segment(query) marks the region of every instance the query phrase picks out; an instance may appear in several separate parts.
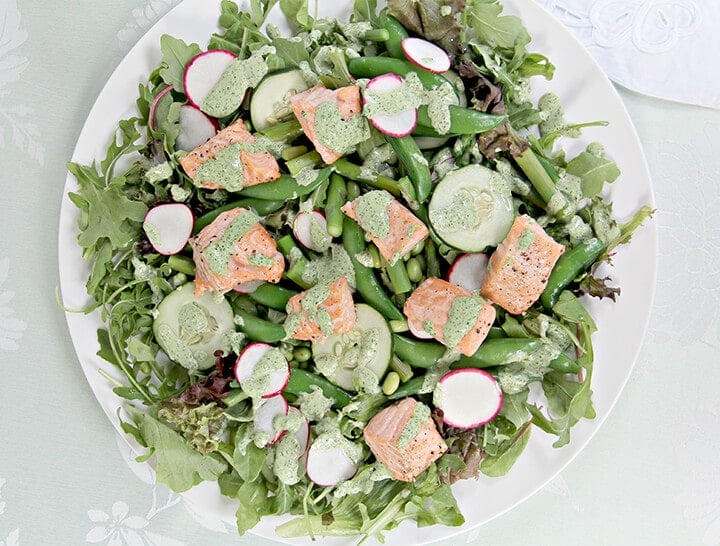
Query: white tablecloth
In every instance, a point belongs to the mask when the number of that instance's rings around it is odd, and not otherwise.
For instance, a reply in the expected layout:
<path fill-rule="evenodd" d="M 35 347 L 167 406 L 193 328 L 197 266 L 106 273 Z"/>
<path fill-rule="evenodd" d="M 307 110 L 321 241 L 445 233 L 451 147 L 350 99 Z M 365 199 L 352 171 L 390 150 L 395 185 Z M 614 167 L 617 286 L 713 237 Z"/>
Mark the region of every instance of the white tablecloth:
<path fill-rule="evenodd" d="M 0 267 L 0 546 L 59 544 L 158 545 L 269 544 L 251 535 L 240 538 L 216 521 L 198 518 L 179 496 L 156 484 L 147 467 L 136 463 L 101 412 L 77 362 L 55 291 L 57 284 L 57 224 L 67 162 L 87 113 L 105 80 L 137 38 L 178 0 L 135 0 L 59 2 L 0 0 L 0 153 L 3 159 Z M 620 93 L 638 129 L 650 165 L 657 203 L 660 247 L 657 293 L 647 337 L 634 372 L 613 413 L 582 454 L 546 488 L 509 513 L 445 544 L 636 545 L 720 545 L 720 476 L 718 426 L 720 419 L 720 251 L 720 147 L 720 111 L 658 100 L 620 88 Z M 627 2 L 552 0 L 543 2 L 565 21 L 572 14 L 618 9 L 622 3 L 633 17 L 653 2 L 638 0 Z M 715 85 L 686 99 L 718 98 L 717 46 L 693 52 L 708 66 Z M 691 5 L 700 10 L 716 9 L 719 3 L 679 0 L 665 3 L 677 13 Z M 678 31 L 671 36 L 679 45 L 684 35 Z"/>

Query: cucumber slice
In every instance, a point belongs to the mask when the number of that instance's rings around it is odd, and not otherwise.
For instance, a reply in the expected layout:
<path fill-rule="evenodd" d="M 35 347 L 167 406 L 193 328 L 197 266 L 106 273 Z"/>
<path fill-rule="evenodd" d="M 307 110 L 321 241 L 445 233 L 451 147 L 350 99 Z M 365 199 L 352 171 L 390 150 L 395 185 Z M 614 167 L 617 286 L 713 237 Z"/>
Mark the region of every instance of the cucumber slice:
<path fill-rule="evenodd" d="M 227 335 L 235 330 L 232 307 L 225 299 L 216 300 L 212 293 L 206 291 L 200 296 L 194 295 L 195 283 L 188 283 L 168 294 L 159 305 L 153 325 L 154 334 L 160 346 L 169 358 L 191 371 L 208 369 L 215 364 L 214 351 L 228 349 Z"/>
<path fill-rule="evenodd" d="M 480 165 L 470 165 L 450 172 L 439 182 L 434 191 L 429 206 L 429 219 L 435 233 L 448 245 L 467 252 L 480 252 L 488 247 L 497 246 L 505 237 L 509 231 L 515 216 L 510 187 L 504 177 L 498 173 Z"/>
<path fill-rule="evenodd" d="M 288 69 L 269 73 L 255 89 L 250 102 L 250 115 L 253 126 L 256 131 L 261 131 L 290 115 L 292 111 L 289 102 L 289 97 L 305 90 L 309 87 L 299 69 Z"/>
<path fill-rule="evenodd" d="M 366 304 L 355 304 L 357 319 L 353 330 L 347 333 L 330 335 L 313 343 L 312 347 L 313 357 L 319 370 L 334 384 L 348 391 L 357 391 L 356 379 L 361 380 L 364 373 L 358 370 L 364 368 L 372 372 L 378 379 L 382 378 L 390 362 L 392 354 L 392 338 L 390 329 L 385 319 L 378 311 Z"/>

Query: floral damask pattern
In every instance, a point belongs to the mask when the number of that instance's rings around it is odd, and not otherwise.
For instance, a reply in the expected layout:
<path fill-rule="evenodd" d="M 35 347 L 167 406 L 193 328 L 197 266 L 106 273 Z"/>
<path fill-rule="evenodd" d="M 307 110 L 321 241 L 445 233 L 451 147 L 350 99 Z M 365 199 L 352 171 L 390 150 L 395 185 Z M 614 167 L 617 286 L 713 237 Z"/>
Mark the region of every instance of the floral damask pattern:
<path fill-rule="evenodd" d="M 124 49 L 132 45 L 157 21 L 173 7 L 181 2 L 181 0 L 152 0 L 143 7 L 139 7 L 132 10 L 132 20 L 127 23 L 118 33 L 118 39 L 120 46 Z"/>
<path fill-rule="evenodd" d="M 16 530 L 11 531 L 7 537 L 3 540 L 0 540 L 0 546 L 19 546 L 19 538 L 20 532 L 19 528 L 14 529 Z M 5 511 L 6 503 L 3 499 L 2 494 L 2 488 L 6 482 L 5 478 L 0 478 L 0 516 L 2 516 Z"/>
<path fill-rule="evenodd" d="M 116 501 L 113 505 L 109 514 L 102 510 L 94 509 L 88 511 L 88 516 L 91 521 L 96 524 L 87 534 L 86 539 L 88 543 L 103 543 L 109 546 L 184 546 L 182 542 L 162 536 L 147 530 L 150 520 L 155 515 L 167 507 L 155 507 L 145 516 L 130 515 L 129 505 L 123 501 Z"/>
<path fill-rule="evenodd" d="M 23 331 L 26 329 L 27 325 L 24 321 L 13 317 L 14 310 L 9 306 L 15 295 L 13 291 L 3 289 L 4 285 L 7 280 L 9 272 L 9 259 L 5 258 L 0 258 L 0 352 L 5 351 L 14 351 L 18 349 L 18 341 L 22 336 Z"/>
<path fill-rule="evenodd" d="M 27 32 L 20 27 L 21 19 L 16 0 L 0 0 L 0 150 L 8 147 L 10 142 L 17 149 L 26 154 L 39 163 L 43 163 L 44 150 L 43 146 L 39 141 L 40 134 L 38 126 L 33 122 L 33 110 L 20 103 L 13 102 L 11 98 L 11 84 L 16 83 L 29 64 L 28 58 L 12 53 L 27 40 Z"/>

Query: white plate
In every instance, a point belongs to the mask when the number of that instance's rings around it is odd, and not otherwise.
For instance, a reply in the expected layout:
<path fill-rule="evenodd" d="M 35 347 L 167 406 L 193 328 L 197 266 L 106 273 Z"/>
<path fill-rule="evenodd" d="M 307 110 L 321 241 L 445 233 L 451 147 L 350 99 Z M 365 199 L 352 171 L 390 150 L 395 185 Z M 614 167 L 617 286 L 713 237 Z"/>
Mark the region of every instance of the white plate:
<path fill-rule="evenodd" d="M 623 290 L 616 304 L 591 301 L 591 308 L 600 329 L 595 338 L 596 360 L 593 385 L 596 420 L 580 422 L 572 431 L 570 445 L 560 449 L 550 447 L 555 438 L 535 429 L 525 453 L 507 477 L 457 483 L 454 489 L 467 523 L 461 528 L 432 527 L 419 530 L 409 521 L 388 536 L 388 544 L 419 544 L 447 538 L 493 519 L 525 500 L 553 478 L 581 451 L 611 411 L 631 372 L 645 333 L 655 285 L 657 234 L 653 221 L 636 233 L 630 246 L 621 248 L 609 273 Z M 654 203 L 648 170 L 636 133 L 616 91 L 590 56 L 562 26 L 534 3 L 520 0 L 506 0 L 506 12 L 520 13 L 533 38 L 531 49 L 546 54 L 558 68 L 553 82 L 533 78 L 534 97 L 547 90 L 553 90 L 560 95 L 567 119 L 573 122 L 608 120 L 610 127 L 585 129 L 583 139 L 567 142 L 570 153 L 576 153 L 591 140 L 604 142 L 608 153 L 620 166 L 623 175 L 610 188 L 609 196 L 615 203 L 615 213 L 623 220 L 641 205 Z M 163 18 L 139 41 L 114 72 L 93 107 L 79 138 L 72 160 L 86 164 L 103 157 L 118 120 L 135 115 L 134 104 L 138 85 L 160 61 L 159 39 L 163 32 L 205 46 L 216 25 L 220 1 L 186 0 Z M 112 393 L 110 384 L 98 373 L 99 368 L 115 377 L 121 378 L 112 366 L 97 357 L 96 329 L 101 325 L 98 315 L 67 314 L 68 327 L 80 362 L 101 407 L 119 431 L 116 411 L 121 401 Z M 62 205 L 59 230 L 59 261 L 63 301 L 70 308 L 80 308 L 89 301 L 84 287 L 89 270 L 76 243 L 78 211 L 65 196 Z M 214 485 L 210 483 L 185 494 L 200 512 L 234 522 L 234 504 L 221 498 Z M 335 2 L 322 2 L 322 14 L 346 19 L 351 0 L 339 0 Z M 258 535 L 273 539 L 278 518 L 267 518 L 252 531 Z M 75 180 L 68 175 L 65 192 L 76 190 Z M 327 543 L 348 543 L 343 540 L 332 540 Z"/>

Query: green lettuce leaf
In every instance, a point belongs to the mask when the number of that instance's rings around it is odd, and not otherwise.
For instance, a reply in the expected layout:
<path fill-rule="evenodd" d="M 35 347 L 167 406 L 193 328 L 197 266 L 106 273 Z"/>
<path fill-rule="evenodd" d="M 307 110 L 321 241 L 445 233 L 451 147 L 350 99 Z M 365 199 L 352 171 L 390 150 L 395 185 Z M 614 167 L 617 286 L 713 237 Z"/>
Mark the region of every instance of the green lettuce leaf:
<path fill-rule="evenodd" d="M 200 48 L 197 44 L 186 44 L 183 40 L 164 34 L 160 41 L 162 57 L 160 76 L 166 84 L 171 85 L 178 91 L 184 93 L 183 77 L 186 65 L 191 59 L 202 52 Z"/>

